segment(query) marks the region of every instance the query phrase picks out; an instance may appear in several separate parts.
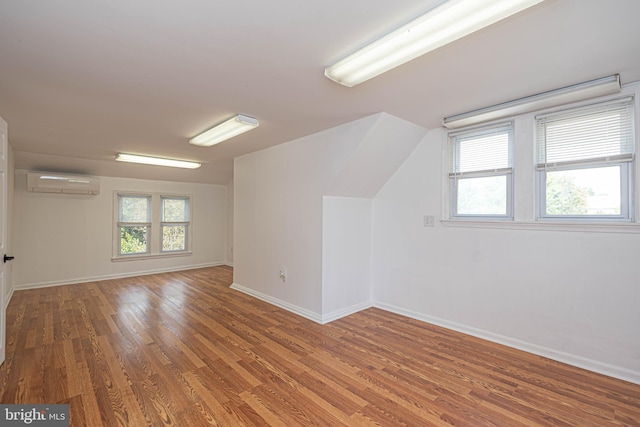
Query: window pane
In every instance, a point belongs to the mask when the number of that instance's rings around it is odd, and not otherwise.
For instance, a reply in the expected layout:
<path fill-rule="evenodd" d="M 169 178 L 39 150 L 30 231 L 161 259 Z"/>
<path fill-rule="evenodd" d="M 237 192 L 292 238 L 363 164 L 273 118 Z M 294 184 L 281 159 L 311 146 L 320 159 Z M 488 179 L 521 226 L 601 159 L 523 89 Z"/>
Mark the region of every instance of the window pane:
<path fill-rule="evenodd" d="M 163 226 L 162 229 L 163 236 L 162 243 L 162 251 L 181 251 L 186 250 L 186 226 L 182 225 L 173 225 L 169 226 Z"/>
<path fill-rule="evenodd" d="M 509 132 L 501 132 L 499 133 L 462 138 L 458 139 L 458 164 L 455 172 L 461 172 L 478 171 L 503 168 L 510 166 L 509 149 Z"/>
<path fill-rule="evenodd" d="M 163 208 L 162 209 L 162 222 L 182 222 L 187 221 L 187 199 L 171 199 L 163 198 L 162 201 Z"/>
<path fill-rule="evenodd" d="M 621 210 L 620 171 L 620 166 L 605 167 L 546 172 L 546 215 L 620 215 Z"/>
<path fill-rule="evenodd" d="M 120 222 L 149 222 L 149 197 L 142 197 L 120 196 Z"/>
<path fill-rule="evenodd" d="M 120 254 L 130 254 L 147 253 L 148 231 L 148 226 L 124 226 L 120 228 Z"/>
<path fill-rule="evenodd" d="M 507 215 L 507 176 L 502 175 L 488 177 L 457 179 L 457 215 Z"/>

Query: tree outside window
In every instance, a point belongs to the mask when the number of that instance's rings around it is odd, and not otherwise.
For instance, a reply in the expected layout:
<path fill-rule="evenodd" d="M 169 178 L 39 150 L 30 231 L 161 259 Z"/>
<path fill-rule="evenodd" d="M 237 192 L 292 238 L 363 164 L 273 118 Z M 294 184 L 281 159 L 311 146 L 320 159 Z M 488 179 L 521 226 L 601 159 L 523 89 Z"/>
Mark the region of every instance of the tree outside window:
<path fill-rule="evenodd" d="M 120 241 L 119 246 L 119 255 L 142 254 L 149 252 L 148 239 L 150 224 L 150 197 L 146 196 L 119 196 L 119 219 L 118 224 Z"/>
<path fill-rule="evenodd" d="M 172 196 L 157 194 L 139 194 L 115 193 L 115 200 L 117 207 L 117 215 L 114 230 L 114 259 L 123 260 L 127 258 L 135 259 L 141 256 L 152 256 L 188 253 L 190 246 L 190 196 Z"/>
<path fill-rule="evenodd" d="M 631 198 L 633 182 L 634 156 L 633 102 L 626 98 L 579 108 L 554 112 L 536 117 L 536 154 L 539 198 L 538 217 L 544 219 L 568 218 L 574 220 L 628 221 L 632 219 Z"/>
<path fill-rule="evenodd" d="M 162 197 L 162 252 L 182 251 L 186 250 L 187 240 L 188 212 L 188 199 L 184 198 L 176 198 Z"/>

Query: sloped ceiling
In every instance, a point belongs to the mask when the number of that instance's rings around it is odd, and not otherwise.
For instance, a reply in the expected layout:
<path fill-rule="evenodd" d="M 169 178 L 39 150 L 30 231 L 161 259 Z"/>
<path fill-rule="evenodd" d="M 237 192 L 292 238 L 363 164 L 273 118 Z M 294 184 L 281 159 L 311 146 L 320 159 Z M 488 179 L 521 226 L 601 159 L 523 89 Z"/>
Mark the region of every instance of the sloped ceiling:
<path fill-rule="evenodd" d="M 337 177 L 325 191 L 323 195 L 332 196 L 366 198 L 373 198 L 411 153 L 426 134 L 426 130 L 409 122 L 397 118 L 384 113 L 380 113 L 375 115 L 368 132 L 361 138 L 354 151 L 350 155 Z"/>
<path fill-rule="evenodd" d="M 619 72 L 623 83 L 640 80 L 640 0 L 547 0 L 534 7 L 354 88 L 341 87 L 322 76 L 324 67 L 380 35 L 429 9 L 437 1 L 393 0 L 258 1 L 154 0 L 91 2 L 79 0 L 0 0 L 0 114 L 9 124 L 9 137 L 19 169 L 43 169 L 100 175 L 225 184 L 232 178 L 233 157 L 291 140 L 383 111 L 427 129 L 439 126 L 441 117 Z M 260 118 L 260 128 L 211 148 L 190 146 L 187 139 L 238 112 Z M 113 158 L 118 151 L 203 161 L 204 167 L 194 171 L 116 163 Z"/>

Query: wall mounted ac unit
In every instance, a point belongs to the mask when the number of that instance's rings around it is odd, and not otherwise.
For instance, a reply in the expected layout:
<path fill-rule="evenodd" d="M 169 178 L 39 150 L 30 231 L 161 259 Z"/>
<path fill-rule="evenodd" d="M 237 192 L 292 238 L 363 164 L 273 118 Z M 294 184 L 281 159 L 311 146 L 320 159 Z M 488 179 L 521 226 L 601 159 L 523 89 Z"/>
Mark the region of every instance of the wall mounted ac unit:
<path fill-rule="evenodd" d="M 99 178 L 91 176 L 62 174 L 45 172 L 27 172 L 27 190 L 31 192 L 57 193 L 72 194 L 98 195 L 100 192 L 100 183 Z"/>

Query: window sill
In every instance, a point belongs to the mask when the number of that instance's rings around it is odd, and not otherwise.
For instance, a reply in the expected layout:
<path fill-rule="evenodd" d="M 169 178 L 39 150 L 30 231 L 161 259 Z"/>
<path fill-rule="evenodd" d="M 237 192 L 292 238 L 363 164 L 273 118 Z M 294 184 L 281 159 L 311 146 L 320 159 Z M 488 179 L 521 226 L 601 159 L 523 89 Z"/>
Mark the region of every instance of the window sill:
<path fill-rule="evenodd" d="M 189 256 L 193 255 L 191 251 L 187 251 L 183 252 L 175 252 L 159 254 L 143 254 L 139 255 L 119 256 L 115 256 L 111 258 L 112 262 L 134 261 L 137 260 L 157 259 L 177 257 Z"/>
<path fill-rule="evenodd" d="M 586 222 L 544 221 L 529 222 L 515 221 L 487 220 L 468 220 L 449 219 L 439 221 L 444 227 L 482 228 L 522 230 L 541 231 L 584 232 L 611 233 L 640 234 L 640 224 L 628 222 L 626 223 L 609 223 Z"/>

